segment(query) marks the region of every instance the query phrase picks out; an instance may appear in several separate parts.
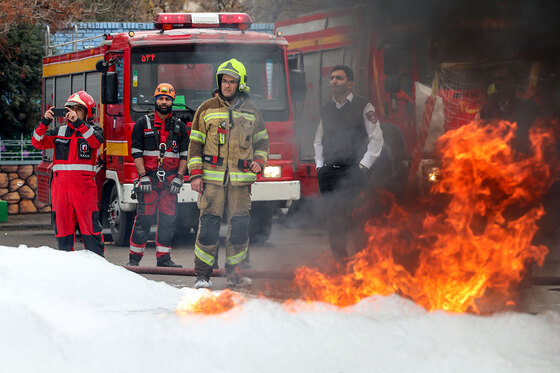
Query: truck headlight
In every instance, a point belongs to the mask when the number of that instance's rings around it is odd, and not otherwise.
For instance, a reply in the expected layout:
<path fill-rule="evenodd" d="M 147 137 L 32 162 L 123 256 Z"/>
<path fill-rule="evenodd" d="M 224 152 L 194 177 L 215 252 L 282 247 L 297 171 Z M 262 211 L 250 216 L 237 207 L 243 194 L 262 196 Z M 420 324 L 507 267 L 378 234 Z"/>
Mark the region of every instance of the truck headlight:
<path fill-rule="evenodd" d="M 261 175 L 265 178 L 280 178 L 282 169 L 281 166 L 267 166 L 264 168 L 263 175 Z"/>

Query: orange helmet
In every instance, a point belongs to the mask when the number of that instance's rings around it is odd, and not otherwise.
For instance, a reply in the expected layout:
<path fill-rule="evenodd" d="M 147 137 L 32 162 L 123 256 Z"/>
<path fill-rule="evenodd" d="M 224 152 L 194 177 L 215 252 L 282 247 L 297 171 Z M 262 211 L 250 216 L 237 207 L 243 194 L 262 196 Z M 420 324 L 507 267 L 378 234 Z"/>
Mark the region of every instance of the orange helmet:
<path fill-rule="evenodd" d="M 71 107 L 75 105 L 80 105 L 86 108 L 86 122 L 92 122 L 94 118 L 96 110 L 95 107 L 95 102 L 93 98 L 89 94 L 84 91 L 78 91 L 70 96 L 67 100 L 64 106 Z"/>
<path fill-rule="evenodd" d="M 160 83 L 156 88 L 154 93 L 154 97 L 157 98 L 157 96 L 161 95 L 165 95 L 171 97 L 173 101 L 175 98 L 175 90 L 173 86 L 171 84 L 167 83 Z"/>

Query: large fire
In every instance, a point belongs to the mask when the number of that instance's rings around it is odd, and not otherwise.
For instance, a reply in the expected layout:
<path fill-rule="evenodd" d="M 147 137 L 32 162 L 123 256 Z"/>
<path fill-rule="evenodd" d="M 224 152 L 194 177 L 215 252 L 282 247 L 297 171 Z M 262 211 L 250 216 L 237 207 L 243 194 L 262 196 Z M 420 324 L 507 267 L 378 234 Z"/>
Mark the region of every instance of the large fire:
<path fill-rule="evenodd" d="M 439 309 L 456 312 L 480 312 L 476 301 L 491 293 L 502 305 L 512 305 L 516 290 L 531 263 L 542 264 L 548 251 L 545 246 L 531 244 L 537 229 L 536 221 L 543 215 L 543 208 L 539 201 L 549 187 L 558 168 L 557 160 L 550 157 L 546 152 L 555 141 L 554 135 L 536 125 L 530 136 L 533 152 L 529 155 L 517 154 L 509 145 L 515 134 L 516 125 L 504 121 L 491 123 L 475 122 L 443 135 L 438 142 L 442 162 L 440 181 L 432 189 L 432 197 L 445 201 L 443 209 L 426 209 L 425 203 L 407 211 L 395 204 L 383 217 L 370 221 L 366 227 L 369 238 L 368 246 L 353 256 L 341 274 L 328 274 L 305 266 L 297 270 L 294 284 L 308 301 L 323 301 L 339 306 L 352 305 L 369 296 L 397 293 L 416 302 L 429 310 Z M 224 312 L 244 302 L 244 296 L 225 289 L 219 293 L 207 292 L 199 293 L 192 299 L 183 299 L 176 310 L 179 315 L 196 313 L 213 314 Z"/>
<path fill-rule="evenodd" d="M 396 293 L 412 300 L 429 310 L 439 309 L 457 312 L 480 312 L 475 301 L 491 292 L 503 304 L 512 304 L 515 291 L 532 261 L 542 265 L 547 251 L 547 247 L 530 243 L 537 230 L 536 222 L 543 214 L 543 206 L 537 202 L 551 185 L 555 165 L 544 153 L 554 141 L 553 135 L 536 127 L 529 136 L 534 149 L 530 155 L 520 156 L 508 145 L 516 130 L 516 125 L 503 121 L 491 123 L 475 122 L 448 133 L 440 138 L 439 147 L 442 160 L 441 181 L 432 188 L 432 197 L 445 200 L 444 208 L 436 211 L 417 209 L 411 212 L 395 206 L 383 218 L 370 221 L 366 228 L 369 238 L 368 246 L 349 261 L 344 274 L 331 275 L 306 267 L 297 270 L 295 283 L 307 300 L 318 300 L 341 306 L 351 305 L 374 294 L 386 295 Z"/>

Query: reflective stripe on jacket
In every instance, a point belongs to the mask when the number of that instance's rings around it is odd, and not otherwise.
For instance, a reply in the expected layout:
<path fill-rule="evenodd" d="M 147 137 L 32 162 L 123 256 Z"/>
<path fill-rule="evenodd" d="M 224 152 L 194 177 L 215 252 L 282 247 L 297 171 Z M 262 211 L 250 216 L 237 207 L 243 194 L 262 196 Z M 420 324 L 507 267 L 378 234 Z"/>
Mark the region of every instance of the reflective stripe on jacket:
<path fill-rule="evenodd" d="M 204 102 L 195 113 L 190 136 L 190 144 L 188 154 L 188 168 L 192 179 L 201 176 L 205 182 L 216 184 L 224 184 L 229 180 L 234 185 L 247 185 L 256 182 L 257 175 L 249 169 L 250 162 L 257 161 L 263 168 L 268 158 L 269 146 L 268 136 L 261 113 L 250 100 L 241 96 L 242 103 L 239 107 L 234 109 L 226 102 L 219 97 L 212 98 Z"/>
<path fill-rule="evenodd" d="M 153 171 L 157 169 L 160 152 L 160 143 L 166 144 L 163 161 L 163 169 L 167 171 L 176 171 L 178 167 L 180 159 L 187 159 L 188 139 L 188 135 L 186 125 L 179 120 L 173 119 L 170 114 L 165 120 L 165 125 L 162 125 L 159 116 L 155 115 L 153 119 L 146 116 L 139 118 L 135 123 L 131 137 L 132 142 L 131 147 L 131 151 L 133 158 L 143 157 L 146 170 Z M 159 131 L 155 126 L 155 120 L 161 125 Z M 174 126 L 179 125 L 179 130 L 176 134 Z"/>
<path fill-rule="evenodd" d="M 52 171 L 76 172 L 81 174 L 88 173 L 95 175 L 97 160 L 97 151 L 101 146 L 104 141 L 103 132 L 100 127 L 88 124 L 80 120 L 75 123 L 77 130 L 72 125 L 68 124 L 49 129 L 50 120 L 43 119 L 35 129 L 31 140 L 34 147 L 38 149 L 47 149 L 54 148 Z"/>

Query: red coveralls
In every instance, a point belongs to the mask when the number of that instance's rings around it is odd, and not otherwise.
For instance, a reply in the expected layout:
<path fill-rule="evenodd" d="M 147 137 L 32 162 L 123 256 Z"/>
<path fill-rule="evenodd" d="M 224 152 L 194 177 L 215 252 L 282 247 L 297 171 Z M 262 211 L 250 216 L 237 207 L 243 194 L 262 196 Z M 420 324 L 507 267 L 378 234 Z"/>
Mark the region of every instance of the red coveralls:
<path fill-rule="evenodd" d="M 180 159 L 187 160 L 188 134 L 185 124 L 172 118 L 172 113 L 166 118 L 164 126 L 156 111 L 153 118 L 140 117 L 135 124 L 131 137 L 132 142 L 131 149 L 133 158 L 143 157 L 145 169 L 152 181 L 152 193 L 138 193 L 138 207 L 130 242 L 130 258 L 140 261 L 144 253 L 150 230 L 157 211 L 157 227 L 155 240 L 156 246 L 156 257 L 158 262 L 164 262 L 170 258 L 172 240 L 175 229 L 175 216 L 177 196 L 169 191 L 168 184 L 176 175 Z M 166 144 L 167 149 L 164 154 L 163 163 L 163 168 L 165 172 L 165 183 L 160 182 L 156 174 L 160 152 L 159 147 L 161 143 Z"/>
<path fill-rule="evenodd" d="M 91 125 L 79 119 L 75 122 L 49 129 L 50 120 L 43 118 L 33 133 L 32 144 L 36 149 L 47 149 L 54 148 L 53 165 L 52 169 L 53 173 L 51 188 L 52 212 L 55 224 L 55 236 L 60 250 L 74 251 L 75 230 L 77 221 L 82 236 L 85 248 L 102 256 L 104 255 L 104 246 L 98 208 L 97 188 L 95 180 L 97 156 L 97 152 L 104 140 L 102 129 Z"/>

